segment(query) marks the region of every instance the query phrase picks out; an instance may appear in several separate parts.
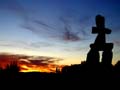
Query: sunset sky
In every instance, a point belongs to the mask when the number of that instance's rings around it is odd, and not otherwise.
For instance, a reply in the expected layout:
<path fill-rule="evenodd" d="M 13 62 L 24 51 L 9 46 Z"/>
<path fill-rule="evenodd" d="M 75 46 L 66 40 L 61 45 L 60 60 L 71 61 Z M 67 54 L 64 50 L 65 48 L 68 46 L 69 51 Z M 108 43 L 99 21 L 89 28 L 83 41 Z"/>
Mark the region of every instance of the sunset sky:
<path fill-rule="evenodd" d="M 114 44 L 113 55 L 113 64 L 120 60 L 120 1 L 118 0 L 0 0 L 0 51 L 3 56 L 3 53 L 8 54 L 8 53 L 15 54 L 20 54 L 24 55 L 29 56 L 29 59 L 32 55 L 32 61 L 28 63 L 32 63 L 34 59 L 33 56 L 37 56 L 36 57 L 40 56 L 38 60 L 42 60 L 40 59 L 46 56 L 47 60 L 45 58 L 43 59 L 47 61 L 48 61 L 52 59 L 47 57 L 53 57 L 52 58 L 54 64 L 65 65 L 78 64 L 82 62 L 80 61 L 85 61 L 86 59 L 87 54 L 90 48 L 89 45 L 94 42 L 95 39 L 97 34 L 93 34 L 91 33 L 92 29 L 92 26 L 95 26 L 95 16 L 98 14 L 105 16 L 106 22 L 106 27 L 111 29 L 112 33 L 109 35 L 107 35 L 107 42 L 113 42 Z M 22 58 L 23 62 L 27 58 Z"/>

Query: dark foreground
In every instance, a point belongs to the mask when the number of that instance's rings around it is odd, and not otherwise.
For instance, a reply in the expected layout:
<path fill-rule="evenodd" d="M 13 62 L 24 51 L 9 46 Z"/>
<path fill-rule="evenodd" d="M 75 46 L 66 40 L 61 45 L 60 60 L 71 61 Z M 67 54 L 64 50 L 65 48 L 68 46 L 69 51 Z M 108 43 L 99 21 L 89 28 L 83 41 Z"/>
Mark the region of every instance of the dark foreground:
<path fill-rule="evenodd" d="M 105 67 L 99 64 L 100 65 L 93 66 L 83 65 L 79 64 L 81 65 L 75 65 L 67 67 L 64 67 L 61 72 L 51 73 L 34 72 L 29 72 L 25 73 L 21 72 L 1 72 L 0 75 L 0 81 L 3 82 L 11 84 L 11 83 L 15 83 L 20 82 L 21 84 L 25 83 L 25 85 L 29 83 L 32 84 L 41 84 L 39 83 L 49 84 L 56 83 L 54 84 L 62 85 L 63 83 L 68 84 L 68 83 L 72 84 L 76 84 L 83 85 L 81 84 L 88 85 L 93 83 L 95 84 L 100 83 L 100 85 L 105 84 L 113 85 L 114 84 L 117 82 L 119 83 L 120 81 L 120 65 L 114 66 L 114 67 L 112 66 L 108 68 Z"/>

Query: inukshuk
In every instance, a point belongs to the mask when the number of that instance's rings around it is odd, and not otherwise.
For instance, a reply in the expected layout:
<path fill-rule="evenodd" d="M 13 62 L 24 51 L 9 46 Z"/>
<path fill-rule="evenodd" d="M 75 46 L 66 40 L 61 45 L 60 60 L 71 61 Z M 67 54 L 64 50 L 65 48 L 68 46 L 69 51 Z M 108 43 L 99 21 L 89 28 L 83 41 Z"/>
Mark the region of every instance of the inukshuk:
<path fill-rule="evenodd" d="M 112 51 L 113 47 L 113 43 L 106 43 L 106 34 L 110 34 L 111 32 L 111 30 L 107 28 L 105 28 L 105 18 L 103 16 L 99 15 L 97 15 L 96 18 L 96 27 L 92 27 L 92 33 L 95 34 L 97 33 L 98 34 L 94 43 L 90 45 L 90 49 L 91 48 L 87 55 L 87 62 L 90 64 L 96 64 L 100 62 L 99 58 L 100 59 L 99 51 L 103 51 L 102 54 L 102 58 L 101 63 L 107 66 L 107 65 L 111 65 L 112 61 L 113 53 Z"/>

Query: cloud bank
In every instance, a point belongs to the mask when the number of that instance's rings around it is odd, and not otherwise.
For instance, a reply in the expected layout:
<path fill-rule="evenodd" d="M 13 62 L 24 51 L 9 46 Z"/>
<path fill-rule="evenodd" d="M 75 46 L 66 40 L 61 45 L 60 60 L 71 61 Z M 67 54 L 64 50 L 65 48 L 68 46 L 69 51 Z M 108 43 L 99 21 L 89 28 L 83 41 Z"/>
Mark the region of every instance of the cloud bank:
<path fill-rule="evenodd" d="M 57 62 L 63 59 L 58 58 L 43 56 L 29 56 L 17 54 L 2 53 L 0 55 L 0 66 L 3 68 L 5 68 L 7 64 L 9 64 L 13 61 L 17 61 L 17 62 L 20 67 L 20 71 L 23 72 L 31 72 L 35 71 L 40 72 L 55 72 L 57 66 L 60 66 L 58 67 L 62 68 L 62 65 L 57 65 Z"/>

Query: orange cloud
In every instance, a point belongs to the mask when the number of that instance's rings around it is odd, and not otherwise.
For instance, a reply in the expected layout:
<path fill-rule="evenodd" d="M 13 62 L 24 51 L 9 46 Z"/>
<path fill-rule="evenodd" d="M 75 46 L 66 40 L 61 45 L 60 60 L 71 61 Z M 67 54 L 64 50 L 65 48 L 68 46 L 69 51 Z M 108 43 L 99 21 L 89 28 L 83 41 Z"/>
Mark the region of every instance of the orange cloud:
<path fill-rule="evenodd" d="M 56 65 L 55 62 L 63 59 L 51 57 L 41 56 L 31 56 L 21 55 L 15 54 L 17 55 L 3 53 L 1 54 L 0 55 L 0 66 L 3 68 L 5 68 L 7 64 L 9 64 L 13 61 L 17 61 L 19 66 L 20 66 L 20 72 L 36 72 L 34 71 L 39 72 L 54 72 L 56 71 L 56 67 L 59 67 L 61 70 L 62 66 L 63 65 Z"/>

